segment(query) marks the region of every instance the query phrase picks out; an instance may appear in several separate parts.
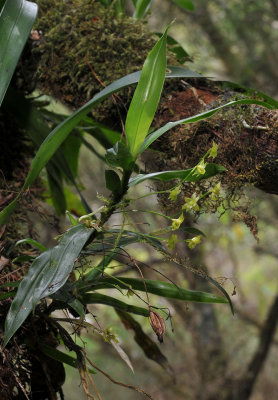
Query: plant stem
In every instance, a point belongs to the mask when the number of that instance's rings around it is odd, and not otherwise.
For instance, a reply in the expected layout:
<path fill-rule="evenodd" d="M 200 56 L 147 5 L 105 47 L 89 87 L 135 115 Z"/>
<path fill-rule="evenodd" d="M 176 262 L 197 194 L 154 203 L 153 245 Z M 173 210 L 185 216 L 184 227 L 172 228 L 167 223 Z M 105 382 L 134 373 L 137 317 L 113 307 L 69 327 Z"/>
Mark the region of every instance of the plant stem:
<path fill-rule="evenodd" d="M 103 226 L 104 224 L 110 217 L 114 212 L 116 210 L 117 206 L 121 201 L 127 192 L 128 190 L 128 184 L 132 171 L 124 171 L 123 174 L 121 182 L 121 190 L 119 193 L 113 194 L 110 204 L 107 206 L 105 212 L 101 213 L 101 217 L 100 221 L 99 226 Z"/>

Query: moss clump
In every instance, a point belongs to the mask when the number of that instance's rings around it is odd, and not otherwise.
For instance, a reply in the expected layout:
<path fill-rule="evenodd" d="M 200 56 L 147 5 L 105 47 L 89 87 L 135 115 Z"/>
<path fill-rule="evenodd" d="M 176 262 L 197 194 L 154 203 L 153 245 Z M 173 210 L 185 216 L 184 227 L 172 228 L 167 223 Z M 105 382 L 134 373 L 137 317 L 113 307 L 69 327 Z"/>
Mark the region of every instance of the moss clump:
<path fill-rule="evenodd" d="M 154 44 L 156 40 L 152 34 L 147 32 L 144 23 L 135 21 L 131 18 L 121 15 L 116 17 L 113 7 L 104 8 L 99 2 L 72 0 L 66 1 L 39 0 L 39 17 L 36 24 L 36 28 L 40 34 L 39 46 L 33 48 L 40 60 L 37 78 L 42 91 L 51 95 L 76 108 L 82 105 L 106 85 L 127 74 L 140 69 L 147 54 Z"/>
<path fill-rule="evenodd" d="M 231 106 L 221 111 L 210 118 L 196 123 L 181 125 L 172 130 L 155 143 L 155 149 L 163 152 L 163 169 L 183 169 L 192 167 L 198 163 L 200 159 L 212 146 L 213 142 L 218 143 L 218 154 L 214 162 L 222 165 L 227 169 L 227 173 L 221 175 L 222 182 L 231 189 L 241 187 L 248 182 L 267 192 L 277 193 L 276 179 L 278 168 L 277 158 L 278 154 L 278 113 L 257 105 Z M 161 126 L 170 120 L 179 120 L 218 106 L 232 100 L 236 100 L 246 97 L 234 92 L 224 93 L 216 87 L 205 87 L 202 81 L 203 88 L 192 87 L 185 90 L 173 92 L 164 99 L 155 121 L 156 126 Z"/>

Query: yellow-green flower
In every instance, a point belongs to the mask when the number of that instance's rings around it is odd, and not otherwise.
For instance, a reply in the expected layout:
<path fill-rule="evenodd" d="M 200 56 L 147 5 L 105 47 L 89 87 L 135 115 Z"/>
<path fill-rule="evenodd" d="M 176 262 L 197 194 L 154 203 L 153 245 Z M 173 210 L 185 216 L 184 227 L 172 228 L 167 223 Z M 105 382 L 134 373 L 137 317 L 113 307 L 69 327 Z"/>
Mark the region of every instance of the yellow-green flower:
<path fill-rule="evenodd" d="M 204 175 L 206 171 L 206 165 L 207 165 L 204 161 L 203 159 L 196 167 L 196 172 L 195 170 L 194 175 Z"/>
<path fill-rule="evenodd" d="M 194 249 L 201 241 L 201 235 L 197 235 L 199 236 L 194 237 L 191 239 L 187 240 L 188 244 L 188 246 L 190 249 Z"/>
<path fill-rule="evenodd" d="M 199 211 L 199 205 L 197 203 L 199 199 L 195 192 L 189 199 L 189 197 L 185 197 L 185 203 L 182 208 L 183 209 L 187 211 L 191 211 L 191 210 L 195 211 Z"/>
<path fill-rule="evenodd" d="M 209 157 L 213 158 L 213 159 L 217 156 L 218 152 L 218 145 L 214 142 L 213 141 L 213 145 L 209 151 L 208 156 Z"/>
<path fill-rule="evenodd" d="M 177 242 L 178 240 L 178 238 L 176 234 L 172 234 L 169 239 L 168 242 L 168 246 L 170 250 L 174 250 Z"/>
<path fill-rule="evenodd" d="M 213 200 L 217 200 L 219 198 L 220 194 L 221 186 L 221 182 L 218 182 L 210 191 L 211 193 L 210 198 Z"/>
<path fill-rule="evenodd" d="M 168 198 L 173 201 L 176 201 L 179 194 L 180 194 L 181 190 L 180 184 L 179 186 L 178 186 L 172 190 L 171 190 Z"/>
<path fill-rule="evenodd" d="M 176 230 L 179 229 L 180 226 L 184 220 L 183 212 L 178 219 L 172 219 L 172 230 Z"/>

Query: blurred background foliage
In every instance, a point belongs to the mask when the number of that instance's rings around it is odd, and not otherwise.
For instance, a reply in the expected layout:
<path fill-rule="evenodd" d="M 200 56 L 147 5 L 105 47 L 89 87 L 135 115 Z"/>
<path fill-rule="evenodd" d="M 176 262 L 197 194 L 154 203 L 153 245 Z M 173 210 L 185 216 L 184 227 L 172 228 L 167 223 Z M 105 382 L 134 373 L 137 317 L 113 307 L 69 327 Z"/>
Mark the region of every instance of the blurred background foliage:
<path fill-rule="evenodd" d="M 153 1 L 152 12 L 149 22 L 154 30 L 159 30 L 162 24 L 175 18 L 176 22 L 172 31 L 173 35 L 180 43 L 184 45 L 189 54 L 193 56 L 195 69 L 208 76 L 231 80 L 264 91 L 273 96 L 277 96 L 277 69 L 278 5 L 276 0 L 248 0 L 244 1 L 234 0 L 229 1 L 217 0 L 194 0 L 195 10 L 191 12 L 182 11 L 168 0 Z"/>

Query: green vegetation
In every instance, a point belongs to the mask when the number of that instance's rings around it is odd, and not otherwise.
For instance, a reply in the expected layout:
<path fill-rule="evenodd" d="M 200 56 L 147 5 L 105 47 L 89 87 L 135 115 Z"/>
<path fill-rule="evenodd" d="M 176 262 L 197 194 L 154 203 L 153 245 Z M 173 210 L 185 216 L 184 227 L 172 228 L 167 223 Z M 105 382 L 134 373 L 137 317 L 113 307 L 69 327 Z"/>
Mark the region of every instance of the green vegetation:
<path fill-rule="evenodd" d="M 1 325 L 2 352 L 8 360 L 7 371 L 13 363 L 17 366 L 17 381 L 11 380 L 2 395 L 5 400 L 12 393 L 22 392 L 28 398 L 39 384 L 32 375 L 37 359 L 52 368 L 60 368 L 57 381 L 50 376 L 39 388 L 45 398 L 56 399 L 64 380 L 63 363 L 75 368 L 79 371 L 83 389 L 88 398 L 93 398 L 88 387 L 90 382 L 98 398 L 102 399 L 91 376 L 97 371 L 104 373 L 88 355 L 86 346 L 82 344 L 82 327 L 94 331 L 114 347 L 129 367 L 133 369 L 129 359 L 110 330 L 93 323 L 88 308 L 89 304 L 101 304 L 115 309 L 123 323 L 137 333 L 136 340 L 147 356 L 165 368 L 169 368 L 158 347 L 144 332 L 132 314 L 149 318 L 150 326 L 161 343 L 166 330 L 165 319 L 171 319 L 171 312 L 164 306 L 163 299 L 174 299 L 186 302 L 227 304 L 234 314 L 234 308 L 226 289 L 203 269 L 194 267 L 189 260 L 178 256 L 175 251 L 177 244 L 182 242 L 192 252 L 204 239 L 205 235 L 200 229 L 192 226 L 191 216 L 200 212 L 206 201 L 210 202 L 210 211 L 222 206 L 220 175 L 228 170 L 214 161 L 218 154 L 218 145 L 214 142 L 202 153 L 195 153 L 196 162 L 185 169 L 161 169 L 147 173 L 142 166 L 142 158 L 147 150 L 154 149 L 167 132 L 181 125 L 197 123 L 213 116 L 223 109 L 237 110 L 239 106 L 260 106 L 272 111 L 277 105 L 276 101 L 263 95 L 241 97 L 201 111 L 192 116 L 168 121 L 156 130 L 154 123 L 164 84 L 179 78 L 200 78 L 199 74 L 177 65 L 181 54 L 179 44 L 176 48 L 177 64 L 167 67 L 167 46 L 177 43 L 167 39 L 169 25 L 155 44 L 153 35 L 144 31 L 142 23 L 124 15 L 126 8 L 126 1 L 101 1 L 94 4 L 74 0 L 64 3 L 38 1 L 41 13 L 40 22 L 46 32 L 44 38 L 32 51 L 38 57 L 35 74 L 39 80 L 39 91 L 55 96 L 77 109 L 68 116 L 50 111 L 48 105 L 26 93 L 26 86 L 19 85 L 20 71 L 11 84 L 12 76 L 37 15 L 37 8 L 33 2 L 5 0 L 1 6 L 0 23 L 0 99 L 4 110 L 29 140 L 24 161 L 25 174 L 19 177 L 19 184 L 12 189 L 15 195 L 5 198 L 0 216 L 0 233 L 7 235 L 1 280 L 0 311 L 6 326 Z M 56 245 L 47 247 L 25 234 L 20 234 L 16 222 L 25 198 L 34 188 L 40 190 L 47 185 L 57 215 L 68 215 L 67 224 L 56 238 Z M 191 290 L 176 282 L 158 269 L 149 267 L 160 275 L 159 280 L 145 279 L 143 268 L 147 265 L 133 255 L 139 243 L 148 245 L 154 253 L 181 269 L 192 273 L 205 283 L 205 290 Z M 92 210 L 76 178 L 82 143 L 96 154 L 106 169 L 101 183 L 108 195 L 98 195 L 100 206 Z M 128 107 L 124 124 L 120 116 L 114 126 L 106 124 L 111 104 L 117 104 L 117 92 L 136 84 L 136 88 L 128 91 L 126 95 Z M 158 210 L 143 210 L 134 206 L 140 199 L 154 194 L 164 196 L 176 212 L 164 214 Z M 159 230 L 131 228 L 129 215 L 132 211 L 144 214 L 147 225 L 149 216 L 154 215 L 162 222 Z M 109 72 L 106 64 L 97 69 L 105 81 L 97 80 L 97 85 L 88 85 L 88 70 L 100 54 L 110 66 Z M 90 31 L 94 23 L 98 36 L 105 36 L 96 47 L 75 33 L 75 26 Z M 161 185 L 158 190 L 133 198 L 132 194 L 138 185 L 147 180 Z M 152 1 L 132 1 L 135 19 L 140 20 L 145 16 Z M 69 183 L 76 189 L 80 209 L 69 210 Z M 188 10 L 195 9 L 190 1 L 175 1 L 177 5 Z M 122 265 L 136 271 L 138 278 L 125 276 Z M 148 38 L 136 52 L 132 50 L 141 37 Z M 119 384 L 152 398 L 136 386 Z M 111 103 L 91 114 L 109 96 Z M 33 148 L 37 149 L 29 168 L 27 160 Z M 93 149 L 88 137 L 93 137 L 99 144 Z M 208 292 L 208 284 L 217 289 L 219 294 Z M 21 25 L 24 29 L 19 42 L 17 32 Z M 61 65 L 65 65 L 70 73 L 61 74 Z M 111 48 L 115 50 L 116 58 L 109 60 Z M 119 51 L 116 46 L 120 31 L 122 35 Z M 121 299 L 111 296 L 111 289 L 115 290 Z M 23 71 L 29 66 L 22 56 Z M 146 56 L 141 72 L 137 68 Z M 14 274 L 15 266 L 20 266 L 18 275 Z M 17 224 L 28 218 L 28 211 Z M 72 331 L 81 336 L 75 340 Z M 74 64 L 76 58 L 80 57 L 80 64 Z M 0 373 L 0 383 L 6 377 Z M 118 55 L 125 46 L 125 53 Z"/>

